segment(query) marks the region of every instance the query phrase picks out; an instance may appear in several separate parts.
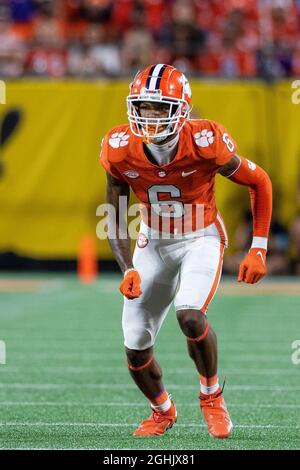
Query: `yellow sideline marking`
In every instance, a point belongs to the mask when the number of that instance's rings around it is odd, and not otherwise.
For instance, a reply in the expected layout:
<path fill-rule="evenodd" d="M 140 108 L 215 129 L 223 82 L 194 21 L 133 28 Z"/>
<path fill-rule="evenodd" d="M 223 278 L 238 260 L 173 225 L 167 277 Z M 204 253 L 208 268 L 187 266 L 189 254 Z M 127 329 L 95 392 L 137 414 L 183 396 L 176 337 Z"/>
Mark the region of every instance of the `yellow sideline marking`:
<path fill-rule="evenodd" d="M 17 279 L 10 278 L 6 279 L 0 279 L 0 292 L 34 292 L 39 291 L 44 288 L 49 286 L 49 281 L 35 280 Z"/>
<path fill-rule="evenodd" d="M 225 282 L 221 283 L 219 289 L 219 293 L 225 295 L 241 295 L 239 296 L 248 295 L 254 296 L 263 295 L 300 295 L 300 282 L 284 282 L 264 282 L 256 284 L 249 284 L 234 282 Z"/>
<path fill-rule="evenodd" d="M 251 284 L 239 283 L 236 281 L 229 281 L 223 280 L 220 284 L 218 291 L 219 294 L 224 295 L 249 296 L 272 295 L 287 295 L 300 296 L 300 280 L 290 281 L 285 282 L 281 281 L 275 281 L 269 282 L 263 281 L 257 284 Z M 13 278 L 0 278 L 0 292 L 36 292 L 44 290 L 57 290 L 58 287 L 62 288 L 61 282 L 57 286 L 57 281 L 46 279 L 41 280 L 37 279 L 17 279 Z M 99 287 L 102 293 L 113 294 L 116 290 L 119 279 L 115 280 L 104 280 L 106 279 L 97 282 L 96 285 L 98 289 Z"/>

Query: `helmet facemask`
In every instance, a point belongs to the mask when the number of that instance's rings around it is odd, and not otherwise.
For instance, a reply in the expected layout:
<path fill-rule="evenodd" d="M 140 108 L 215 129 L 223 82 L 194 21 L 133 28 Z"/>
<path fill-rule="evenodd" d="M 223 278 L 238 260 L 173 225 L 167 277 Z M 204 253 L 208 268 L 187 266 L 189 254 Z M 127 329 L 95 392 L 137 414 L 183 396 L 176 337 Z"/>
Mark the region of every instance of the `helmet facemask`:
<path fill-rule="evenodd" d="M 160 90 L 150 93 L 147 89 L 144 94 L 136 95 L 129 95 L 127 98 L 127 113 L 132 133 L 137 136 L 141 137 L 150 142 L 159 142 L 164 141 L 167 137 L 179 133 L 189 116 L 190 108 L 186 101 L 182 99 L 175 99 L 163 97 Z M 168 115 L 165 117 L 141 117 L 139 110 L 139 105 L 143 102 L 159 103 L 168 106 Z"/>

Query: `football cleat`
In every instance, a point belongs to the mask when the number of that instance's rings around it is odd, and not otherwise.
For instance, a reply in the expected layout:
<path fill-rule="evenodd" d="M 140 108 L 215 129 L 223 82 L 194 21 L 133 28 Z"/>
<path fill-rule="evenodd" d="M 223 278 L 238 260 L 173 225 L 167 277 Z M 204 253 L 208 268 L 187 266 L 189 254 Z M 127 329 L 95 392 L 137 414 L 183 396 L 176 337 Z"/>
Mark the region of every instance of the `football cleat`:
<path fill-rule="evenodd" d="M 232 432 L 233 428 L 233 425 L 230 418 L 223 395 L 223 389 L 219 388 L 214 394 L 208 395 L 200 394 L 200 408 L 202 412 L 208 428 L 209 433 L 212 437 L 217 438 L 228 438 Z"/>
<path fill-rule="evenodd" d="M 133 434 L 133 436 L 143 437 L 152 436 L 161 436 L 176 423 L 177 419 L 177 413 L 175 405 L 171 399 L 171 405 L 170 409 L 166 412 L 158 412 L 153 410 L 149 418 L 141 422 L 141 423 L 138 427 Z"/>

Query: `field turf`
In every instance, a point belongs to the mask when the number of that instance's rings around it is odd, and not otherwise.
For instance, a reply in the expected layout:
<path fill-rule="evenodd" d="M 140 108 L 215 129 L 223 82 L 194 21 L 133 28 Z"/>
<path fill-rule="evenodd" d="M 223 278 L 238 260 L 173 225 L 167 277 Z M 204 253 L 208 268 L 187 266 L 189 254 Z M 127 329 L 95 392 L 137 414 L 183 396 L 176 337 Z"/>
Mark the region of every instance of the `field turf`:
<path fill-rule="evenodd" d="M 186 352 L 185 340 L 177 325 L 174 310 L 170 311 L 157 340 L 156 356 L 164 371 L 164 382 L 178 407 L 178 423 L 162 437 L 138 439 L 131 435 L 138 423 L 150 414 L 149 406 L 130 378 L 125 363 L 121 326 L 122 299 L 117 290 L 120 277 L 113 275 L 101 275 L 95 284 L 81 285 L 74 276 L 20 276 L 2 275 L 0 279 L 0 339 L 6 343 L 6 365 L 0 365 L 0 448 L 7 449 L 178 449 L 300 449 L 300 366 L 292 363 L 292 342 L 300 338 L 300 283 L 264 281 L 255 295 L 255 286 L 235 286 L 225 280 L 209 309 L 209 319 L 218 334 L 219 346 L 220 380 L 226 375 L 225 397 L 236 429 L 229 440 L 215 440 L 209 437 L 200 414 L 198 401 L 199 389 L 198 376 Z"/>

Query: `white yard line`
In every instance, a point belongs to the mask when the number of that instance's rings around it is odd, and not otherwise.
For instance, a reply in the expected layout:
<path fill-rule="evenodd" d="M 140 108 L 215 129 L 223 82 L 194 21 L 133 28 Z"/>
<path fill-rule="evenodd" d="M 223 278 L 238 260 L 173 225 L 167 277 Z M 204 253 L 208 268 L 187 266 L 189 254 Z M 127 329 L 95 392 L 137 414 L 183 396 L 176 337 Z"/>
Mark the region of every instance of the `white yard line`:
<path fill-rule="evenodd" d="M 103 423 L 81 422 L 22 422 L 9 421 L 5 422 L 0 422 L 0 427 L 12 426 L 13 427 L 94 427 L 98 428 L 105 427 L 133 427 L 138 425 L 140 423 Z M 234 426 L 235 428 L 250 429 L 289 429 L 293 430 L 296 429 L 300 429 L 300 425 L 273 425 L 269 424 L 265 425 L 259 425 L 239 424 Z M 176 424 L 176 427 L 189 428 L 204 428 L 208 427 L 204 424 L 198 423 L 193 423 L 189 424 Z"/>
<path fill-rule="evenodd" d="M 109 372 L 113 371 L 118 373 L 123 372 L 127 374 L 127 370 L 126 365 L 122 366 L 113 366 L 109 367 L 105 366 L 97 366 L 93 367 L 87 366 L 60 366 L 42 367 L 43 372 L 52 373 L 56 373 L 61 372 L 69 374 L 74 374 L 91 373 L 96 374 L 99 372 Z M 295 375 L 295 367 L 291 369 L 281 368 L 254 369 L 248 368 L 225 368 L 218 374 L 222 376 L 222 373 L 230 374 L 245 375 L 250 377 L 252 375 L 259 375 L 263 376 L 268 375 Z M 26 371 L 23 366 L 6 366 L 0 369 L 0 373 L 23 372 L 27 374 L 29 369 L 37 370 L 38 365 L 26 365 Z M 195 368 L 168 368 L 164 369 L 166 373 L 174 374 L 197 375 L 197 372 Z"/>
<path fill-rule="evenodd" d="M 97 384 L 93 383 L 87 384 L 65 383 L 0 383 L 0 389 L 33 389 L 42 390 L 61 389 L 100 389 L 111 390 L 115 389 L 120 390 L 129 389 L 136 390 L 136 385 L 127 383 L 117 383 L 113 384 L 109 383 L 105 383 Z M 228 385 L 226 389 L 234 391 L 256 391 L 279 392 L 286 392 L 291 391 L 293 392 L 300 391 L 300 386 L 297 385 L 283 386 L 273 384 L 265 385 L 247 385 L 238 384 L 234 385 Z M 197 390 L 197 384 L 185 384 L 181 385 L 169 384 L 167 389 L 180 390 Z"/>
<path fill-rule="evenodd" d="M 0 401 L 0 407 L 13 406 L 30 406 L 37 407 L 35 406 L 48 407 L 55 406 L 78 407 L 137 407 L 147 407 L 147 403 L 139 403 L 125 402 L 83 402 L 71 402 L 67 401 L 63 402 L 53 401 L 44 401 L 46 402 L 38 401 L 20 401 Z M 227 403 L 227 406 L 234 407 L 250 409 L 255 409 L 259 408 L 266 409 L 271 409 L 275 408 L 284 409 L 300 409 L 300 404 L 257 404 L 253 403 L 249 404 L 235 403 Z M 181 403 L 176 401 L 176 405 L 179 407 L 190 407 L 194 408 L 196 406 L 197 400 L 193 403 Z"/>

